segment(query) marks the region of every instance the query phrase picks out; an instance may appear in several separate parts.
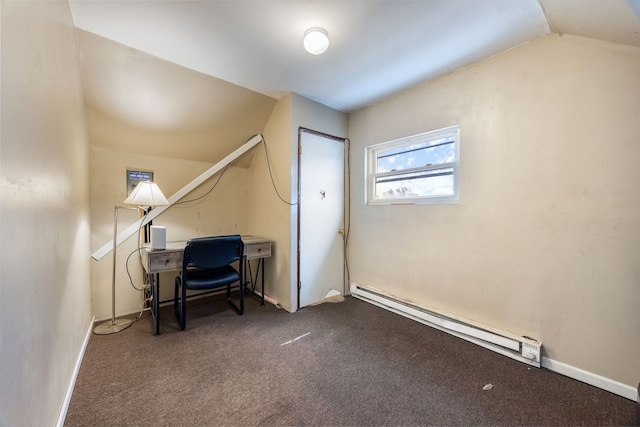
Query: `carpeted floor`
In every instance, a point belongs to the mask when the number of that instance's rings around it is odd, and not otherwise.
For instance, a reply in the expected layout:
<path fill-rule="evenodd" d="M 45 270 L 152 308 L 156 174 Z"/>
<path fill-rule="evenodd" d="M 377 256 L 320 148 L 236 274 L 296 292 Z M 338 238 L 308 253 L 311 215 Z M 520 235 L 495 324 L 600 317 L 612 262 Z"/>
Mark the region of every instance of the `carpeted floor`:
<path fill-rule="evenodd" d="M 169 306 L 162 312 L 160 336 L 154 336 L 148 312 L 128 330 L 109 336 L 91 336 L 65 421 L 65 426 L 218 426 L 227 425 L 408 426 L 412 425 L 463 426 L 530 426 L 631 425 L 635 423 L 636 403 L 546 370 L 534 368 L 348 296 L 343 302 L 322 304 L 304 309 L 292 314 L 269 305 L 262 307 L 253 298 L 247 298 L 245 315 L 237 316 L 224 301 L 198 300 L 188 308 L 186 331 L 180 331 Z"/>

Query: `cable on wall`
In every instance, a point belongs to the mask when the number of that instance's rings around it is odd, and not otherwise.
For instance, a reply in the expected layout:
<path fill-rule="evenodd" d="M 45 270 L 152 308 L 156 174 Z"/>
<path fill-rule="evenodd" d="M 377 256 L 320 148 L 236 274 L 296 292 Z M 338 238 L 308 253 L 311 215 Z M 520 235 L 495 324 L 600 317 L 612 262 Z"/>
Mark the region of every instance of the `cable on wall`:
<path fill-rule="evenodd" d="M 193 199 L 182 201 L 177 202 L 172 205 L 176 206 L 174 205 L 184 204 L 197 201 L 203 199 L 209 195 L 216 187 L 227 170 L 230 165 L 230 163 L 228 163 L 221 172 L 218 178 L 212 187 L 204 194 L 200 196 Z"/>
<path fill-rule="evenodd" d="M 298 204 L 298 202 L 289 202 L 284 199 L 280 194 L 275 183 L 272 171 L 271 169 L 270 158 L 269 154 L 266 140 L 263 135 L 262 141 L 263 139 L 264 148 L 266 157 L 266 161 L 272 185 L 279 199 L 284 203 L 290 206 L 294 206 Z"/>

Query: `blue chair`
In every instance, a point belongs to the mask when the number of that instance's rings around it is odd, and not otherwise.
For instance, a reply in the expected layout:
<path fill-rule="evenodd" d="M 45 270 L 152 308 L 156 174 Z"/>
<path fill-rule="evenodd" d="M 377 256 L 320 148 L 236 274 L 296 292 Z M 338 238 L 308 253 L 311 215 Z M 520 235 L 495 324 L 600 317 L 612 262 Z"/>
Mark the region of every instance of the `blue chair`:
<path fill-rule="evenodd" d="M 181 331 L 185 329 L 186 323 L 186 298 L 187 290 L 208 290 L 226 286 L 227 301 L 238 315 L 242 315 L 244 311 L 243 264 L 243 243 L 240 235 L 223 236 L 196 238 L 188 241 L 184 251 L 181 274 L 175 278 L 174 311 L 179 322 Z M 239 291 L 239 307 L 231 300 L 231 285 L 238 281 Z M 239 263 L 237 269 L 232 266 L 235 262 Z"/>

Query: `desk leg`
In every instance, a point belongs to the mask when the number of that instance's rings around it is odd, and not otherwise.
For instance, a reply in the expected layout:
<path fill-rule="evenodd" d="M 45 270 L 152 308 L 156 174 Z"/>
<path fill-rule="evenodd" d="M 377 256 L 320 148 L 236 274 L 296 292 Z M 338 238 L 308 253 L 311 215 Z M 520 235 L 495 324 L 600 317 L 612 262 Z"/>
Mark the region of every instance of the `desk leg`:
<path fill-rule="evenodd" d="M 249 277 L 249 281 L 246 280 L 246 277 L 243 279 L 243 283 L 249 283 L 250 285 L 245 287 L 245 290 L 249 288 L 254 296 L 256 292 L 256 286 L 259 275 L 261 274 L 261 305 L 265 306 L 264 299 L 264 258 L 258 258 L 257 260 L 256 273 L 255 277 L 252 273 L 250 260 L 245 258 L 245 267 L 243 273 L 246 276 L 248 273 Z"/>
<path fill-rule="evenodd" d="M 151 298 L 152 296 L 151 311 L 152 317 L 154 321 L 155 331 L 155 335 L 160 335 L 159 326 L 159 273 L 153 274 L 149 274 L 149 284 L 151 288 Z"/>
<path fill-rule="evenodd" d="M 253 287 L 254 295 L 258 278 L 258 275 L 261 274 L 261 305 L 264 306 L 264 258 L 258 258 L 257 262 L 256 273 L 255 278 L 251 276 L 251 279 Z"/>
<path fill-rule="evenodd" d="M 260 264 L 262 264 L 261 279 L 261 292 L 262 296 L 261 301 L 261 305 L 264 306 L 265 304 L 265 292 L 264 288 L 265 284 L 264 273 L 264 258 L 260 258 L 258 268 L 260 267 Z"/>
<path fill-rule="evenodd" d="M 242 279 L 244 287 L 245 293 L 249 290 L 251 290 L 250 282 L 248 280 L 247 282 L 248 267 L 250 266 L 249 262 L 246 257 L 243 257 L 243 275 Z M 249 278 L 251 276 L 250 272 L 249 274 Z"/>

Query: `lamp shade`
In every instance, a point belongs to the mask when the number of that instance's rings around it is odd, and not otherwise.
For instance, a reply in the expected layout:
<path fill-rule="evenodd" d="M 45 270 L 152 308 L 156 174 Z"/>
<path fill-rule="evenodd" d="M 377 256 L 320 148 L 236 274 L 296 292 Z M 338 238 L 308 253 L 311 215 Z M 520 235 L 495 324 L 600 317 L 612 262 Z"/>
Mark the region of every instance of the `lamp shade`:
<path fill-rule="evenodd" d="M 136 186 L 127 198 L 122 202 L 125 204 L 130 205 L 150 207 L 163 206 L 169 205 L 168 201 L 155 182 L 144 181 L 137 184 Z"/>
<path fill-rule="evenodd" d="M 324 53 L 327 49 L 329 45 L 329 40 L 327 32 L 321 28 L 311 28 L 305 32 L 303 43 L 304 46 L 307 51 L 312 54 L 317 55 Z"/>

